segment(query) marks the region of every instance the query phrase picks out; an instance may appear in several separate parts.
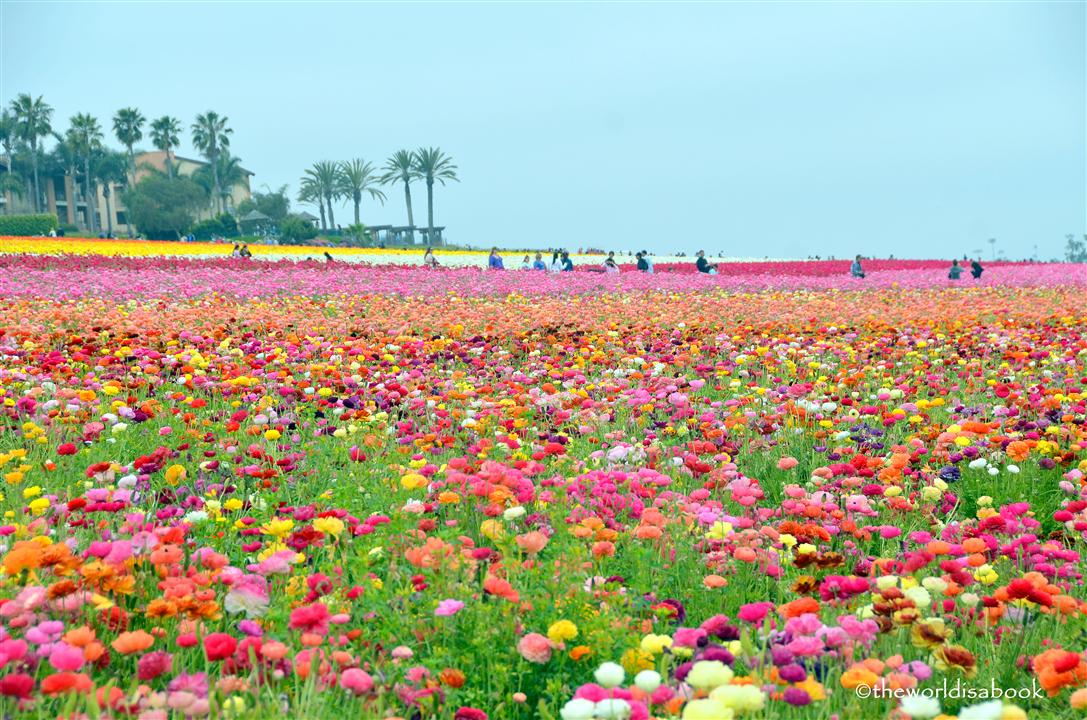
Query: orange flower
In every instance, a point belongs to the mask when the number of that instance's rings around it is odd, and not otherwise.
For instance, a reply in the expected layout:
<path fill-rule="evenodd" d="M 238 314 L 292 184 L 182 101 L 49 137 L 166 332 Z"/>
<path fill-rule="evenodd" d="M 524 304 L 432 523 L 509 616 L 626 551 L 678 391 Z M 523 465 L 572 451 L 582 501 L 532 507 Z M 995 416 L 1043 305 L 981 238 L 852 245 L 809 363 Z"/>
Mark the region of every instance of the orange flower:
<path fill-rule="evenodd" d="M 818 613 L 821 608 L 820 603 L 813 598 L 809 597 L 803 597 L 792 601 L 779 607 L 778 611 L 784 618 L 791 618 L 810 613 Z"/>
<path fill-rule="evenodd" d="M 840 679 L 841 686 L 848 690 L 854 690 L 858 687 L 862 686 L 869 687 L 873 687 L 880 681 L 880 677 L 862 665 L 855 665 L 843 673 Z"/>
<path fill-rule="evenodd" d="M 37 542 L 31 541 L 21 541 L 15 543 L 11 550 L 4 556 L 3 563 L 5 573 L 9 575 L 15 575 L 25 570 L 34 570 L 40 567 L 43 555 L 42 547 Z"/>
<path fill-rule="evenodd" d="M 591 655 L 592 653 L 591 648 L 585 645 L 579 645 L 572 648 L 569 653 L 570 658 L 575 661 L 578 661 Z"/>
<path fill-rule="evenodd" d="M 1081 654 L 1066 651 L 1059 649 L 1051 649 L 1040 654 L 1033 659 L 1032 666 L 1040 684 L 1051 697 L 1057 695 L 1063 687 L 1081 687 L 1087 680 L 1087 664 Z"/>
<path fill-rule="evenodd" d="M 111 647 L 120 654 L 127 655 L 144 651 L 151 647 L 154 642 L 154 637 L 150 634 L 142 630 L 121 633 L 111 644 Z"/>
<path fill-rule="evenodd" d="M 83 673 L 62 672 L 52 674 L 44 678 L 41 683 L 41 692 L 45 695 L 53 695 L 73 691 L 83 693 L 88 693 L 94 688 L 90 677 Z"/>
<path fill-rule="evenodd" d="M 1018 462 L 1025 460 L 1029 456 L 1030 448 L 1029 444 L 1024 441 L 1014 441 L 1006 447 L 1006 453 L 1009 458 Z"/>

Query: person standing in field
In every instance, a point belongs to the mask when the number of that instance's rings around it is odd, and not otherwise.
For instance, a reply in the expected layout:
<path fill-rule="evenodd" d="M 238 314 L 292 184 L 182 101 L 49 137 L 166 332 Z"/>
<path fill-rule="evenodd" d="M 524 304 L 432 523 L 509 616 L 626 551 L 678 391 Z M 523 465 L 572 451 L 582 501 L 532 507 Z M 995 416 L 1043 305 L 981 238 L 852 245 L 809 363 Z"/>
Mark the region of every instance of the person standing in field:
<path fill-rule="evenodd" d="M 865 273 L 861 264 L 862 255 L 858 254 L 855 258 L 850 267 L 850 273 L 852 277 L 861 279 L 865 278 Z"/>
<path fill-rule="evenodd" d="M 532 265 L 532 269 L 538 271 L 546 271 L 547 267 L 542 258 L 542 253 L 537 252 L 535 256 L 535 260 Z"/>
<path fill-rule="evenodd" d="M 952 280 L 957 280 L 961 277 L 963 269 L 959 264 L 958 260 L 954 259 L 951 267 L 949 271 L 948 278 Z"/>
<path fill-rule="evenodd" d="M 496 247 L 493 247 L 488 262 L 488 267 L 493 270 L 500 270 L 504 269 L 504 264 L 502 259 L 498 252 Z"/>
<path fill-rule="evenodd" d="M 981 264 L 979 259 L 974 259 L 971 263 L 971 274 L 974 279 L 980 279 L 984 270 Z"/>
<path fill-rule="evenodd" d="M 530 270 L 532 267 L 532 265 L 529 254 L 526 254 L 523 259 L 521 265 L 521 270 Z"/>

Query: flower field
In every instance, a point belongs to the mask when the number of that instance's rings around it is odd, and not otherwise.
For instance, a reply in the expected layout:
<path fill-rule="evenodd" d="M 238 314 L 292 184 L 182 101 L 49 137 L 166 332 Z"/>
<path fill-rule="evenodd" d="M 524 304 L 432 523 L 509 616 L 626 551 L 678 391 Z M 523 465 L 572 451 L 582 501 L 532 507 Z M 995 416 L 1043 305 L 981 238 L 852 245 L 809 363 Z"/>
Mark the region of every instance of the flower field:
<path fill-rule="evenodd" d="M 942 263 L 876 266 L 864 282 L 798 262 L 715 276 L 506 272 L 105 253 L 62 254 L 58 246 L 15 246 L 5 239 L 0 258 L 0 524 L 0 716 L 40 718 L 384 718 L 524 720 L 802 718 L 1082 718 L 1087 707 L 1087 311 L 1084 266 L 1011 264 L 990 267 L 981 281 L 950 283 Z"/>

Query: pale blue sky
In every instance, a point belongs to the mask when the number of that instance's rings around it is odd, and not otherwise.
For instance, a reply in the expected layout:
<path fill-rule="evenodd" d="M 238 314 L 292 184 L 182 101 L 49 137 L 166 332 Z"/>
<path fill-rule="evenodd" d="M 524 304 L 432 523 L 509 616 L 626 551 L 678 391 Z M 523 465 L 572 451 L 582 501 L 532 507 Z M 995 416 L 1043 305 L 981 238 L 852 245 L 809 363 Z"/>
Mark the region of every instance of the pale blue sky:
<path fill-rule="evenodd" d="M 2 0 L 0 102 L 26 91 L 46 96 L 62 128 L 76 111 L 96 114 L 106 126 L 116 108 L 133 105 L 150 117 L 172 114 L 185 121 L 182 154 L 192 153 L 187 128 L 196 113 L 212 109 L 228 116 L 235 131 L 232 149 L 255 174 L 254 186 L 296 185 L 303 168 L 317 160 L 361 157 L 379 164 L 395 149 L 437 144 L 455 157 L 463 182 L 436 190 L 436 220 L 454 241 L 479 245 L 647 248 L 659 252 L 706 250 L 746 256 L 881 255 L 941 257 L 971 252 L 992 236 L 1010 257 L 1059 255 L 1067 232 L 1087 232 L 1087 16 L 1084 2 L 962 3 L 380 3 L 22 3 Z M 406 222 L 402 191 L 391 188 L 385 207 L 366 202 L 362 219 L 371 225 Z M 425 224 L 425 189 L 415 187 L 416 223 Z M 341 225 L 351 217 L 347 205 L 336 209 Z"/>

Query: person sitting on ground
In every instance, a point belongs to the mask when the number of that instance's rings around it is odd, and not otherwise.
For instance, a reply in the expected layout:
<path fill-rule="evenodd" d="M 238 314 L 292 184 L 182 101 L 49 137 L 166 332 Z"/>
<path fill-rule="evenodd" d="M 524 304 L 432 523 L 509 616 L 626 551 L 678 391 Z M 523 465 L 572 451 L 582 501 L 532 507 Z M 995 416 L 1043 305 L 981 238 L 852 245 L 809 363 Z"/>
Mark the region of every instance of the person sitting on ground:
<path fill-rule="evenodd" d="M 979 259 L 974 259 L 971 263 L 971 274 L 974 279 L 980 279 L 984 270 L 981 264 Z"/>
<path fill-rule="evenodd" d="M 240 256 L 247 259 L 252 257 L 252 253 L 249 248 L 248 243 L 242 245 L 240 252 Z"/>
<path fill-rule="evenodd" d="M 696 266 L 698 273 L 709 274 L 716 274 L 717 264 L 711 264 L 706 260 L 704 251 L 700 250 L 697 254 Z"/>
<path fill-rule="evenodd" d="M 642 258 L 647 266 L 646 273 L 649 274 L 654 274 L 655 272 L 654 264 L 648 252 L 643 250 L 642 253 Z"/>
<path fill-rule="evenodd" d="M 231 255 L 232 258 L 236 258 L 241 257 L 241 250 L 239 244 L 234 244 Z"/>
<path fill-rule="evenodd" d="M 862 256 L 859 253 L 855 258 L 850 267 L 850 273 L 853 278 L 865 278 L 865 273 L 863 270 L 861 263 Z"/>
<path fill-rule="evenodd" d="M 521 270 L 530 270 L 532 267 L 530 256 L 526 254 L 523 259 L 521 265 Z"/>
<path fill-rule="evenodd" d="M 562 256 L 562 271 L 565 272 L 574 271 L 574 266 L 569 256 L 569 252 L 563 251 Z"/>
<path fill-rule="evenodd" d="M 423 263 L 425 267 L 429 267 L 431 268 L 438 267 L 439 264 L 431 248 L 427 247 L 425 251 L 424 256 Z"/>
<path fill-rule="evenodd" d="M 637 260 L 636 265 L 637 270 L 643 272 L 649 272 L 649 265 L 644 252 L 640 251 L 636 255 Z"/>
<path fill-rule="evenodd" d="M 327 262 L 331 263 L 335 260 L 334 259 L 328 251 L 324 251 L 324 256 Z"/>
<path fill-rule="evenodd" d="M 532 269 L 538 271 L 546 271 L 547 267 L 542 258 L 542 253 L 537 252 L 535 256 L 535 260 L 532 265 Z"/>
<path fill-rule="evenodd" d="M 553 273 L 557 273 L 563 271 L 562 252 L 558 250 L 554 251 L 553 258 L 551 263 L 550 270 Z"/>
<path fill-rule="evenodd" d="M 614 258 L 614 252 L 610 252 L 604 262 L 604 266 L 605 272 L 614 274 L 620 272 L 619 267 Z"/>
<path fill-rule="evenodd" d="M 952 280 L 956 280 L 960 279 L 963 269 L 959 264 L 958 260 L 954 259 L 951 267 L 949 271 L 948 278 Z"/>
<path fill-rule="evenodd" d="M 493 247 L 488 262 L 488 268 L 498 270 L 504 269 L 503 261 L 497 250 L 497 247 Z"/>

